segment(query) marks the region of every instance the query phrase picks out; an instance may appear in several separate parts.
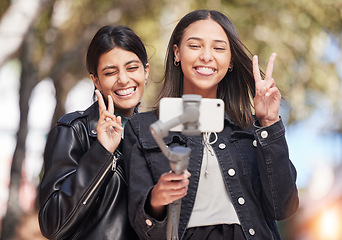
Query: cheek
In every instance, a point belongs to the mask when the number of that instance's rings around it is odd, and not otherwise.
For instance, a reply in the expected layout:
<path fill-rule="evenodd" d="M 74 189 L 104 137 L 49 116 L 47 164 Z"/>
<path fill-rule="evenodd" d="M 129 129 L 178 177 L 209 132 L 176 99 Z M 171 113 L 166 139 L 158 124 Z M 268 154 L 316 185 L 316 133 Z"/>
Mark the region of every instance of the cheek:
<path fill-rule="evenodd" d="M 145 72 L 143 71 L 138 71 L 140 72 L 132 73 L 130 76 L 131 79 L 139 85 L 144 85 L 145 83 Z"/>
<path fill-rule="evenodd" d="M 226 66 L 228 69 L 231 60 L 231 56 L 227 55 L 223 54 L 225 55 L 221 55 L 216 58 L 218 62 L 221 66 L 222 67 Z"/>
<path fill-rule="evenodd" d="M 184 55 L 182 57 L 181 61 L 183 64 L 183 65 L 187 64 L 190 65 L 194 62 L 198 60 L 197 59 L 200 57 L 197 54 L 197 52 L 186 52 L 188 53 L 184 53 Z"/>
<path fill-rule="evenodd" d="M 219 64 L 220 64 L 220 68 L 224 70 L 227 70 L 227 72 L 230 64 L 230 58 L 224 57 L 226 58 L 222 58 L 218 60 Z"/>
<path fill-rule="evenodd" d="M 112 88 L 116 81 L 117 81 L 115 77 L 111 76 L 113 77 L 108 77 L 104 78 L 101 82 L 101 86 L 103 91 L 111 91 Z"/>
<path fill-rule="evenodd" d="M 199 52 L 195 51 L 191 51 L 188 49 L 184 47 L 182 49 L 181 47 L 179 54 L 179 58 L 178 60 L 182 62 L 182 64 L 188 63 L 196 60 L 197 57 L 198 59 L 198 55 L 197 53 Z"/>
<path fill-rule="evenodd" d="M 182 58 L 181 62 L 180 66 L 181 64 L 181 68 L 184 74 L 191 71 L 192 70 L 193 62 L 194 64 L 195 60 L 193 60 L 188 57 L 183 57 L 185 58 Z"/>

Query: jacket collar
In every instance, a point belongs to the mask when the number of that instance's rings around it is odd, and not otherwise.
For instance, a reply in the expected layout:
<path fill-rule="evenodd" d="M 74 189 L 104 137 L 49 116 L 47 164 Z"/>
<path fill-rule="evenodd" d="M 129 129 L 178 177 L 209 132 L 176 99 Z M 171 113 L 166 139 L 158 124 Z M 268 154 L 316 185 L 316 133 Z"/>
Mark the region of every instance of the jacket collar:
<path fill-rule="evenodd" d="M 97 137 L 97 133 L 96 128 L 99 116 L 98 103 L 97 101 L 91 105 L 85 112 L 85 114 L 89 115 L 87 117 L 88 119 L 87 124 L 88 132 L 89 136 L 93 137 Z"/>
<path fill-rule="evenodd" d="M 238 125 L 231 120 L 228 115 L 226 111 L 224 114 L 224 119 L 225 123 L 227 123 L 231 125 L 238 126 Z"/>

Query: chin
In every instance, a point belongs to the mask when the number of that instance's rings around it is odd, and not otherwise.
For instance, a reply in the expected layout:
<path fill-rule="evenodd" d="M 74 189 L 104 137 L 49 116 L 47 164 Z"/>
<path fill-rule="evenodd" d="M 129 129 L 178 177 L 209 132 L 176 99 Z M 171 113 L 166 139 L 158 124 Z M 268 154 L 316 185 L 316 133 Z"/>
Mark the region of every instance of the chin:
<path fill-rule="evenodd" d="M 137 101 L 133 101 L 135 102 L 131 102 L 123 103 L 118 105 L 118 108 L 122 109 L 126 109 L 126 110 L 134 108 L 138 103 Z"/>

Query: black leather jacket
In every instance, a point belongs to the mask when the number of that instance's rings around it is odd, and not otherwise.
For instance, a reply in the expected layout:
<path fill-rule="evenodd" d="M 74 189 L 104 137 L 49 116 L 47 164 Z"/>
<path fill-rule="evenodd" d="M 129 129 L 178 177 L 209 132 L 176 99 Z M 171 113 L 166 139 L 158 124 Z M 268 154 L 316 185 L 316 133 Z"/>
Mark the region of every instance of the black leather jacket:
<path fill-rule="evenodd" d="M 42 234 L 49 239 L 88 239 L 95 240 L 106 239 L 117 240 L 138 239 L 128 222 L 127 209 L 127 184 L 123 170 L 123 158 L 118 149 L 113 154 L 106 150 L 97 139 L 96 128 L 98 117 L 98 103 L 96 102 L 84 112 L 75 112 L 63 116 L 49 134 L 44 155 L 44 175 L 40 186 L 39 199 L 40 203 L 39 222 Z"/>

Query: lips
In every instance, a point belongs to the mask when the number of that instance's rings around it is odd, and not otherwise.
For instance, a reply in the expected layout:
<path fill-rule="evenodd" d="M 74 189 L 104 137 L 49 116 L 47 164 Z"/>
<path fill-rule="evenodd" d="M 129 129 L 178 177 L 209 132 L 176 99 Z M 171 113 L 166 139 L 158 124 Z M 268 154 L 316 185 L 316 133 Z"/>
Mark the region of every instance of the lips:
<path fill-rule="evenodd" d="M 210 75 L 216 72 L 216 69 L 211 67 L 206 67 L 202 66 L 200 67 L 195 67 L 196 72 L 202 75 Z"/>
<path fill-rule="evenodd" d="M 115 91 L 115 94 L 119 96 L 126 96 L 131 95 L 134 91 L 135 93 L 136 87 L 132 87 L 130 88 L 122 89 Z"/>

